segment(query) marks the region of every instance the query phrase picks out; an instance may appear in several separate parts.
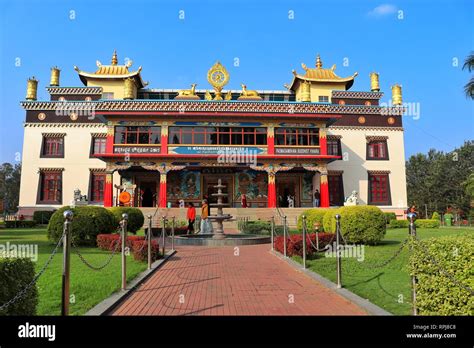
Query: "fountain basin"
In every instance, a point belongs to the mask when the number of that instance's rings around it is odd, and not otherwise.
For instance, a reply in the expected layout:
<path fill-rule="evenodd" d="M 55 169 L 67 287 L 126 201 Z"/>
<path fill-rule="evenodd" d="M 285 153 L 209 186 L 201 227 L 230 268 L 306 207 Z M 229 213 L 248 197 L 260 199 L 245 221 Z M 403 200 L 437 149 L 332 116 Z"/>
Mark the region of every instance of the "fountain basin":
<path fill-rule="evenodd" d="M 215 239 L 213 234 L 193 234 L 189 235 L 181 235 L 175 237 L 175 245 L 209 246 L 234 246 L 245 245 L 266 244 L 271 242 L 270 236 L 257 235 L 251 234 L 224 234 L 222 239 Z"/>

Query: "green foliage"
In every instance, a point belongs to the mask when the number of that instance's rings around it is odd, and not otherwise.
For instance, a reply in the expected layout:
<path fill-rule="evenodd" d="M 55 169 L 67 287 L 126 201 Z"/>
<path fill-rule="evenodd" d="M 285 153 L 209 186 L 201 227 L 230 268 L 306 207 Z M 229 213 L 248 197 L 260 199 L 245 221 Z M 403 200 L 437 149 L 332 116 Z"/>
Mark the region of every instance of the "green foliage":
<path fill-rule="evenodd" d="M 431 219 L 436 220 L 440 221 L 438 220 L 440 220 L 440 216 L 438 212 L 436 211 L 434 212 L 433 213 Z"/>
<path fill-rule="evenodd" d="M 129 207 L 113 207 L 108 209 L 114 215 L 117 226 L 122 219 L 122 214 L 127 212 L 128 216 L 127 231 L 132 233 L 136 233 L 143 225 L 145 220 L 144 216 L 141 210 L 137 208 Z"/>
<path fill-rule="evenodd" d="M 393 212 L 384 212 L 385 220 L 386 218 L 386 223 L 388 224 L 391 222 L 389 221 L 395 220 L 397 219 L 396 214 Z"/>
<path fill-rule="evenodd" d="M 307 230 L 310 231 L 314 231 L 314 224 L 319 221 L 320 225 L 319 232 L 323 232 L 324 230 L 323 221 L 324 215 L 331 209 L 317 208 L 312 208 L 314 209 L 309 209 L 303 212 L 298 218 L 297 226 L 298 230 L 302 231 L 302 216 L 305 215 L 306 217 L 306 222 Z M 333 209 L 330 210 L 333 211 Z"/>
<path fill-rule="evenodd" d="M 407 220 L 391 220 L 388 227 L 391 228 L 408 228 L 410 222 Z"/>
<path fill-rule="evenodd" d="M 325 215 L 323 220 L 325 231 L 336 232 L 336 221 L 334 216 L 337 214 L 341 214 L 341 232 L 343 236 L 348 243 L 360 243 L 374 245 L 378 243 L 384 237 L 386 230 L 386 223 L 384 213 L 378 208 L 374 206 L 347 206 L 334 210 L 328 211 Z"/>
<path fill-rule="evenodd" d="M 53 214 L 48 225 L 47 232 L 49 240 L 55 243 L 60 239 L 63 233 L 64 220 L 63 213 L 66 210 L 71 210 L 74 214 L 71 227 L 72 231 L 72 240 L 78 245 L 96 245 L 96 238 L 98 234 L 105 234 L 115 232 L 118 226 L 112 212 L 104 208 L 95 206 L 87 206 L 71 208 L 67 206 L 59 209 Z"/>
<path fill-rule="evenodd" d="M 15 296 L 19 292 L 24 289 L 26 285 L 30 283 L 35 278 L 35 269 L 32 260 L 28 258 L 0 258 L 0 305 L 4 304 Z M 35 315 L 38 302 L 38 290 L 34 284 L 26 293 L 23 297 L 0 312 L 0 315 L 23 315 L 28 316 Z"/>
<path fill-rule="evenodd" d="M 9 163 L 3 163 L 0 167 L 0 200 L 4 201 L 5 205 L 3 210 L 9 213 L 16 212 L 19 204 L 19 195 L 21 172 L 21 164 L 17 164 L 13 165 Z"/>
<path fill-rule="evenodd" d="M 35 211 L 33 215 L 33 221 L 35 221 L 37 225 L 38 224 L 48 224 L 50 219 L 54 212 L 54 210 L 50 211 L 52 210 L 44 211 L 46 210 L 37 210 L 39 211 Z"/>
<path fill-rule="evenodd" d="M 474 237 L 466 235 L 467 236 L 453 236 L 437 238 L 432 238 L 422 241 L 412 241 L 413 251 L 410 258 L 410 274 L 417 276 L 417 306 L 421 315 L 474 315 L 474 297 L 465 289 L 461 287 L 440 271 L 438 267 L 433 260 L 460 283 L 474 289 L 474 268 L 471 263 L 474 258 Z M 420 243 L 424 243 L 424 249 Z"/>
<path fill-rule="evenodd" d="M 268 235 L 270 235 L 271 231 L 271 224 L 270 222 L 262 221 L 256 220 L 258 221 L 250 221 L 245 224 L 243 224 L 242 232 L 246 234 Z"/>
<path fill-rule="evenodd" d="M 416 220 L 415 221 L 415 226 L 418 228 L 439 228 L 440 226 L 440 222 L 439 220 L 431 219 L 418 219 Z"/>
<path fill-rule="evenodd" d="M 5 227 L 8 228 L 32 228 L 36 226 L 36 222 L 35 221 L 27 220 L 19 220 L 17 221 L 5 221 Z"/>
<path fill-rule="evenodd" d="M 466 141 L 462 146 L 449 153 L 446 153 L 432 149 L 426 154 L 417 154 L 410 157 L 406 163 L 406 169 L 408 200 L 409 204 L 413 202 L 424 211 L 424 204 L 427 204 L 428 216 L 435 211 L 445 211 L 450 206 L 460 209 L 464 213 L 461 215 L 466 215 L 470 208 L 472 182 L 469 178 L 474 166 L 474 141 Z"/>

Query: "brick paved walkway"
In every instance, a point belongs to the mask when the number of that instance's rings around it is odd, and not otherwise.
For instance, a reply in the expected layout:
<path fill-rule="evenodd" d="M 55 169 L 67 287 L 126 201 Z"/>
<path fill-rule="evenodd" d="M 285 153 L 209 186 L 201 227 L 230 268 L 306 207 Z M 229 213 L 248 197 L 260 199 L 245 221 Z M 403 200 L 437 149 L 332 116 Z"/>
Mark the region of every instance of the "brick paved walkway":
<path fill-rule="evenodd" d="M 114 311 L 113 315 L 360 315 L 367 314 L 364 310 L 302 273 L 292 268 L 282 260 L 270 253 L 268 244 L 254 246 L 240 246 L 240 256 L 234 256 L 234 247 L 179 247 L 177 253 L 145 282 Z"/>

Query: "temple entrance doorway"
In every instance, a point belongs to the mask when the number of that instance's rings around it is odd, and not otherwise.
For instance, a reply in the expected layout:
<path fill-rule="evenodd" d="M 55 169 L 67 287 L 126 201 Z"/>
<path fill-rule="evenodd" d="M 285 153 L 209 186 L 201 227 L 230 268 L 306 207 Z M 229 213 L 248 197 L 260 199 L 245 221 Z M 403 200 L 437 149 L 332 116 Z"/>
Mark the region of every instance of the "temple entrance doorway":
<path fill-rule="evenodd" d="M 156 186 L 156 182 L 140 182 L 140 196 L 141 202 L 140 206 L 143 207 L 155 207 L 156 205 L 157 197 Z"/>
<path fill-rule="evenodd" d="M 278 207 L 283 207 L 285 208 L 290 206 L 289 198 L 294 201 L 294 207 L 300 207 L 300 197 L 299 192 L 300 178 L 298 175 L 288 176 L 283 176 L 279 177 L 277 174 L 276 183 L 277 203 Z"/>
<path fill-rule="evenodd" d="M 222 179 L 222 185 L 227 186 L 221 191 L 227 195 L 222 198 L 224 204 L 229 204 L 229 202 L 232 202 L 233 194 L 233 175 L 216 174 L 218 175 L 210 174 L 205 174 L 203 180 L 203 184 L 204 188 L 203 192 L 207 197 L 210 204 L 217 203 L 217 198 L 211 195 L 218 191 L 213 187 L 218 184 L 218 179 Z"/>

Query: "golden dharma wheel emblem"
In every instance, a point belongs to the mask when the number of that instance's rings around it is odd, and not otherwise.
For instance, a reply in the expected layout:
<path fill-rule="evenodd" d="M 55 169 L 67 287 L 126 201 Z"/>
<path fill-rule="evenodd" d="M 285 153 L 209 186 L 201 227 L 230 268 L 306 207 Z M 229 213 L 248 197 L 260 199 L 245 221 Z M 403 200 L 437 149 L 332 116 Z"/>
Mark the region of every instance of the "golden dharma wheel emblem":
<path fill-rule="evenodd" d="M 46 114 L 44 113 L 39 113 L 37 117 L 38 117 L 38 119 L 42 121 L 46 119 Z"/>
<path fill-rule="evenodd" d="M 207 77 L 208 81 L 214 88 L 218 88 L 222 89 L 229 81 L 229 74 L 226 69 L 220 62 L 217 62 L 209 69 Z"/>
<path fill-rule="evenodd" d="M 395 122 L 395 118 L 393 117 L 389 117 L 387 120 L 388 124 L 393 125 Z"/>
<path fill-rule="evenodd" d="M 360 124 L 364 124 L 366 122 L 366 118 L 364 116 L 360 116 L 358 119 L 358 121 Z"/>
<path fill-rule="evenodd" d="M 77 113 L 74 112 L 70 114 L 70 118 L 72 121 L 76 121 L 78 118 L 78 117 Z"/>

